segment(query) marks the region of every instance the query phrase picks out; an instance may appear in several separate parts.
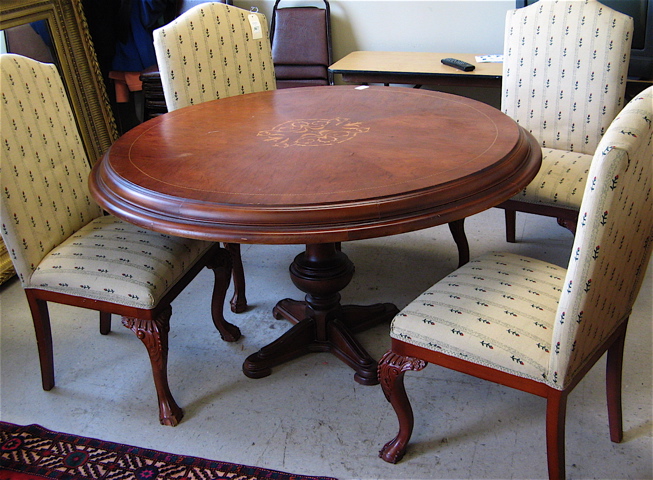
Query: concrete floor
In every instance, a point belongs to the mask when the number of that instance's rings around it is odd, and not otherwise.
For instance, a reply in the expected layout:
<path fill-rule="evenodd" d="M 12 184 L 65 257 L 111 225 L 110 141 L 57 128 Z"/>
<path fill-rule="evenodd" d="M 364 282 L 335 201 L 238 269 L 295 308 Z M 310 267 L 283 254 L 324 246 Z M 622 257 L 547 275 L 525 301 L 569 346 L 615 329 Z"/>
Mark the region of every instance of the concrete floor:
<path fill-rule="evenodd" d="M 115 318 L 111 335 L 100 336 L 96 314 L 70 307 L 51 305 L 57 385 L 50 393 L 41 390 L 37 351 L 27 304 L 19 283 L 14 280 L 0 287 L 1 323 L 1 420 L 19 424 L 36 423 L 50 429 L 166 451 L 304 474 L 333 476 L 340 479 L 543 478 L 547 476 L 544 429 L 545 400 L 434 366 L 406 375 L 406 385 L 415 410 L 416 426 L 406 458 L 397 465 L 388 465 L 376 456 L 380 447 L 397 433 L 396 417 L 378 386 L 361 386 L 354 381 L 351 369 L 329 354 L 312 354 L 274 369 L 272 376 L 256 380 L 245 378 L 240 369 L 246 356 L 278 337 L 290 324 L 273 319 L 270 313 L 276 301 L 284 297 L 302 298 L 288 277 L 287 267 L 302 246 L 242 246 L 251 310 L 237 316 L 229 313 L 229 319 L 239 325 L 244 335 L 235 345 L 222 342 L 209 317 L 209 296 L 213 274 L 205 270 L 173 304 L 170 339 L 169 376 L 172 393 L 186 412 L 183 421 L 175 428 L 159 426 L 150 366 L 143 344 Z M 567 478 L 652 478 L 652 271 L 651 267 L 632 316 L 626 346 L 623 393 L 625 439 L 621 445 L 609 441 L 604 389 L 604 358 L 570 395 L 567 413 Z M 399 236 L 343 244 L 343 248 L 357 266 L 353 282 L 342 293 L 344 303 L 394 302 L 400 308 L 455 268 L 456 250 L 446 225 Z M 518 216 L 518 244 L 504 242 L 503 211 L 492 209 L 467 220 L 467 229 L 473 257 L 489 250 L 511 251 L 566 265 L 572 242 L 572 235 L 551 219 L 527 215 Z M 358 336 L 375 359 L 389 348 L 388 325 L 380 325 Z"/>

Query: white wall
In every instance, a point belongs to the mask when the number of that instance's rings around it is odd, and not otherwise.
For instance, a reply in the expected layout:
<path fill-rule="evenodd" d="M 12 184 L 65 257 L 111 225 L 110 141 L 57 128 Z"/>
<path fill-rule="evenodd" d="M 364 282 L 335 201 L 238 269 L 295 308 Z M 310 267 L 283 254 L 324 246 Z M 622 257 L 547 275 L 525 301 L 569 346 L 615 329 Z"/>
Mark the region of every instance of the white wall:
<path fill-rule="evenodd" d="M 515 8 L 515 0 L 329 0 L 331 10 L 334 62 L 353 51 L 361 50 L 384 51 L 425 51 L 429 52 L 490 54 L 503 52 L 504 23 L 507 10 Z M 438 90 L 459 94 L 482 101 L 496 107 L 500 107 L 500 90 L 495 88 L 443 87 Z M 257 7 L 270 21 L 274 0 L 235 0 L 234 5 L 243 8 Z M 309 5 L 319 6 L 324 4 L 319 0 L 283 0 L 279 6 L 286 7 Z M 341 83 L 340 75 L 336 75 L 335 82 Z"/>
<path fill-rule="evenodd" d="M 516 7 L 514 0 L 396 0 L 392 1 L 358 0 L 330 0 L 334 56 L 335 61 L 355 50 L 455 52 L 472 53 L 501 53 L 503 48 L 503 33 L 506 10 Z M 252 6 L 256 7 L 270 19 L 274 0 L 234 0 L 235 5 L 248 9 Z M 285 0 L 280 3 L 281 7 L 301 5 L 321 5 L 320 0 Z"/>

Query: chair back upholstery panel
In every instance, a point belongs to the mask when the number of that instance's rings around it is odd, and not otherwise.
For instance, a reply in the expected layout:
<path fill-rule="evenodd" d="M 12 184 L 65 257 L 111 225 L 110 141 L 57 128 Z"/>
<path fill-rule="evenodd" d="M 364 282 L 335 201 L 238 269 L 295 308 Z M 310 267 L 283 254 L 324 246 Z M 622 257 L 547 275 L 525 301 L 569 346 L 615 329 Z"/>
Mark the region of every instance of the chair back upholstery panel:
<path fill-rule="evenodd" d="M 206 101 L 242 94 L 276 89 L 276 82 L 265 16 L 221 3 L 210 2 L 193 7 L 172 22 L 154 31 L 154 45 L 167 107 L 169 111 Z M 253 32 L 251 20 L 259 22 L 260 33 Z"/>
<path fill-rule="evenodd" d="M 76 231 L 102 214 L 102 209 L 91 199 L 87 181 L 90 167 L 62 81 L 54 65 L 40 63 L 17 55 L 5 54 L 0 56 L 0 71 L 2 142 L 0 162 L 0 172 L 2 179 L 2 235 L 23 286 L 28 284 L 33 271 L 46 254 Z"/>
<path fill-rule="evenodd" d="M 580 211 L 578 227 L 563 290 L 557 312 L 553 341 L 554 352 L 550 360 L 550 378 L 565 386 L 602 342 L 609 336 L 629 313 L 640 289 L 651 255 L 653 238 L 653 87 L 649 87 L 629 103 L 614 121 L 601 141 L 592 163 Z"/>
<path fill-rule="evenodd" d="M 593 154 L 600 139 L 616 115 L 623 107 L 633 28 L 633 19 L 594 0 L 541 0 L 535 4 L 508 12 L 506 19 L 502 89 L 502 111 L 533 133 L 543 147 L 589 154 Z"/>

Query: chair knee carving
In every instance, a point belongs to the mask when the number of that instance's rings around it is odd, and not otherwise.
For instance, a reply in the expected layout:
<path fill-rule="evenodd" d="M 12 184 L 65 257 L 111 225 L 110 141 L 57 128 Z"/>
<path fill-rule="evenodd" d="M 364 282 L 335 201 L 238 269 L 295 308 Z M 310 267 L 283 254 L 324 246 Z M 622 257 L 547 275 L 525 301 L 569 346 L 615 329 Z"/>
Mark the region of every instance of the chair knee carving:
<path fill-rule="evenodd" d="M 607 351 L 607 387 L 610 439 L 616 443 L 622 440 L 621 409 L 621 373 L 626 328 L 632 307 L 640 289 L 653 247 L 653 86 L 627 104 L 610 126 L 600 142 L 592 161 L 580 208 L 579 223 L 567 269 L 546 262 L 513 254 L 493 253 L 478 258 L 444 278 L 403 309 L 391 323 L 392 346 L 379 363 L 379 378 L 385 395 L 397 414 L 399 425 L 398 435 L 382 448 L 380 455 L 385 461 L 395 463 L 403 457 L 413 429 L 413 414 L 403 383 L 404 372 L 420 370 L 431 363 L 547 398 L 546 430 L 549 477 L 555 479 L 565 478 L 565 416 L 567 396 L 603 354 Z"/>
<path fill-rule="evenodd" d="M 534 135 L 543 148 L 542 166 L 539 173 L 527 187 L 499 207 L 505 209 L 507 242 L 516 242 L 516 211 L 558 218 L 560 225 L 575 233 L 578 213 L 591 160 L 599 141 L 618 112 L 623 108 L 633 28 L 633 19 L 593 0 L 587 2 L 542 0 L 533 5 L 508 12 L 506 19 L 501 110 Z"/>
<path fill-rule="evenodd" d="M 2 234 L 27 297 L 34 324 L 38 347 L 43 388 L 48 391 L 55 386 L 53 349 L 48 301 L 100 311 L 100 333 L 109 334 L 111 327 L 111 314 L 121 315 L 123 324 L 141 339 L 149 354 L 159 406 L 159 419 L 162 424 L 174 426 L 182 419 L 183 413 L 170 392 L 167 375 L 168 332 L 172 301 L 204 267 L 211 268 L 216 276 L 210 314 L 224 341 L 236 341 L 241 334 L 238 328 L 223 318 L 223 304 L 231 273 L 231 256 L 217 244 L 154 233 L 105 214 L 91 198 L 87 183 L 90 167 L 63 84 L 54 65 L 41 63 L 18 55 L 0 54 L 2 143 L 0 162 L 3 183 L 2 208 Z"/>
<path fill-rule="evenodd" d="M 154 45 L 166 104 L 168 111 L 211 100 L 243 94 L 277 89 L 266 20 L 264 15 L 217 2 L 206 2 L 193 7 L 168 24 L 154 31 Z M 234 295 L 231 301 L 232 311 L 241 312 L 246 309 L 245 280 L 239 244 L 226 244 L 226 248 L 232 254 L 234 287 Z"/>

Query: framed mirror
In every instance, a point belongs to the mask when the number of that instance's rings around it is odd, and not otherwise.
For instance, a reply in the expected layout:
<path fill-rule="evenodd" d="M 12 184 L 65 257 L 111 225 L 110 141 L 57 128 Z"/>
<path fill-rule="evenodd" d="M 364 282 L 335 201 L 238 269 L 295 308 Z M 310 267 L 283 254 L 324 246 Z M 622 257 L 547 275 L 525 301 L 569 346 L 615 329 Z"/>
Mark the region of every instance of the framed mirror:
<path fill-rule="evenodd" d="M 7 32 L 13 33 L 28 30 L 27 35 L 33 35 L 36 31 L 38 37 L 44 39 L 52 62 L 56 64 L 67 91 L 85 149 L 90 162 L 94 163 L 109 147 L 118 136 L 116 126 L 102 79 L 85 18 L 81 0 L 1 0 L 0 5 L 0 29 L 4 48 L 11 52 L 13 47 L 6 45 Z M 0 240 L 0 284 L 13 275 L 13 268 L 5 247 Z M 47 57 L 35 58 L 44 62 Z M 23 55 L 32 56 L 28 51 Z M 41 47 L 39 55 L 45 50 Z"/>

